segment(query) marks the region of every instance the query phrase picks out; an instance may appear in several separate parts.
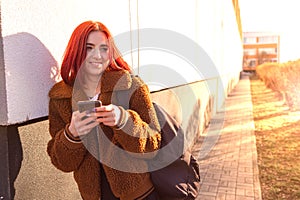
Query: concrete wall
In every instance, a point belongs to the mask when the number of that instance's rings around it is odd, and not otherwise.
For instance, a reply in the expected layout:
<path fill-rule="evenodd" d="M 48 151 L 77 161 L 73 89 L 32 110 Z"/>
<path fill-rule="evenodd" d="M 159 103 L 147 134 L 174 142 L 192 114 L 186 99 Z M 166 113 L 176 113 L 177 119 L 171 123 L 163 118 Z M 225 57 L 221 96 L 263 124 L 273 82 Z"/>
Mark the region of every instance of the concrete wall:
<path fill-rule="evenodd" d="M 64 50 L 73 29 L 81 22 L 89 19 L 102 21 L 116 37 L 116 41 L 126 59 L 149 85 L 151 89 L 153 99 L 161 104 L 178 119 L 182 122 L 189 138 L 193 140 L 195 135 L 201 135 L 209 120 L 209 114 L 213 114 L 221 108 L 227 95 L 239 80 L 239 74 L 242 68 L 242 45 L 238 30 L 231 0 L 192 0 L 188 1 L 178 0 L 167 0 L 137 1 L 131 1 L 129 13 L 129 1 L 119 0 L 106 1 L 102 0 L 68 0 L 64 1 L 54 0 L 2 0 L 0 4 L 1 8 L 0 67 L 0 121 L 0 153 L 0 160 L 5 163 L 0 166 L 0 197 L 19 200 L 36 199 L 81 199 L 71 173 L 62 173 L 52 166 L 46 152 L 47 143 L 49 139 L 47 115 L 48 111 L 48 99 L 47 94 L 51 86 L 60 79 L 58 72 Z M 139 51 L 136 50 L 140 33 Z M 141 63 L 136 62 L 139 54 Z M 133 45 L 133 54 L 129 53 Z M 165 71 L 161 74 L 162 67 Z M 140 69 L 136 69 L 139 63 Z M 159 78 L 159 74 L 165 75 Z"/>

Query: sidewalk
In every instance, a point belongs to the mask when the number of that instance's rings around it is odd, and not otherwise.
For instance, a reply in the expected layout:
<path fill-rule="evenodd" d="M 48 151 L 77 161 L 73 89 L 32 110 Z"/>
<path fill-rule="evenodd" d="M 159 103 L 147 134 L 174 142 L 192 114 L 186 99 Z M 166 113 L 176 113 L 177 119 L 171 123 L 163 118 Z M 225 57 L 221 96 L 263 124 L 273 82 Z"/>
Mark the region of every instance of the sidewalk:
<path fill-rule="evenodd" d="M 250 81 L 248 75 L 243 75 L 241 79 L 233 91 L 231 92 L 226 100 L 223 111 L 219 112 L 213 117 L 209 126 L 205 134 L 204 141 L 197 143 L 200 162 L 201 178 L 202 184 L 198 200 L 262 200 L 261 195 L 260 184 L 258 174 L 256 142 L 254 131 L 254 125 L 252 113 L 252 107 L 250 87 Z"/>

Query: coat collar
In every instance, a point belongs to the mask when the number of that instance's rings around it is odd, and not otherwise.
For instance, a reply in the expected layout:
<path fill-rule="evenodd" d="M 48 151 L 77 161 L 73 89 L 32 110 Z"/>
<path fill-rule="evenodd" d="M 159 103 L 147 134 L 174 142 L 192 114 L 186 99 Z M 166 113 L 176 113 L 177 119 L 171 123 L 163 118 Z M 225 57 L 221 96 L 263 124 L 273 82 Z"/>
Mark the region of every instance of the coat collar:
<path fill-rule="evenodd" d="M 101 93 L 117 91 L 124 90 L 126 90 L 130 88 L 132 84 L 132 77 L 131 73 L 125 70 L 113 71 L 107 70 L 102 74 L 101 81 Z M 79 99 L 85 99 L 86 97 L 83 92 L 83 91 L 75 89 L 75 88 L 68 85 L 62 81 L 56 83 L 49 92 L 49 97 L 52 98 L 59 99 L 75 97 Z"/>
<path fill-rule="evenodd" d="M 126 90 L 130 88 L 132 84 L 132 79 L 131 75 L 128 71 L 124 70 L 120 70 L 118 71 L 105 71 L 102 76 L 101 79 L 101 91 L 102 93 L 116 91 L 122 90 Z"/>
<path fill-rule="evenodd" d="M 73 87 L 70 86 L 65 83 L 66 82 L 61 81 L 57 83 L 50 89 L 49 94 L 48 94 L 50 98 L 54 99 L 58 99 L 71 98 L 72 96 Z"/>

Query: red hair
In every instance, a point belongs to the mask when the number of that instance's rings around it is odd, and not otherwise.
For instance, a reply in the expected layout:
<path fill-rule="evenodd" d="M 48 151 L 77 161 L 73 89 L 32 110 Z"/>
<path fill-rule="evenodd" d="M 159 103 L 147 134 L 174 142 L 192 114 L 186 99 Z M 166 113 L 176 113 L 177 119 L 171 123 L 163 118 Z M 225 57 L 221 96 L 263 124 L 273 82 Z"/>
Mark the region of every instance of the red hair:
<path fill-rule="evenodd" d="M 119 70 L 123 69 L 131 71 L 130 67 L 123 59 L 113 40 L 113 38 L 110 32 L 105 25 L 99 22 L 91 21 L 86 21 L 77 26 L 73 32 L 71 36 L 65 51 L 64 54 L 62 63 L 61 68 L 61 74 L 63 81 L 67 84 L 71 86 L 73 85 L 78 72 L 80 68 L 86 57 L 86 44 L 88 36 L 92 31 L 99 31 L 103 32 L 106 36 L 109 42 L 111 53 L 111 61 L 108 67 L 111 70 Z"/>

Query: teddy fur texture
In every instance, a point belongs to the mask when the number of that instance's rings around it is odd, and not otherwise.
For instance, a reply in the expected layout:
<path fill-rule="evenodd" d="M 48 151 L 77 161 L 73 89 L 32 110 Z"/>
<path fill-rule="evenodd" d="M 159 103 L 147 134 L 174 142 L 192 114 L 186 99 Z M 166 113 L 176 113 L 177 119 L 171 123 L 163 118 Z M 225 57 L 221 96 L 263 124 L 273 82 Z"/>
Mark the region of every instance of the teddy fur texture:
<path fill-rule="evenodd" d="M 119 71 L 105 71 L 101 78 L 101 94 L 99 97 L 103 105 L 113 104 L 118 105 L 115 93 L 121 90 L 132 90 L 132 94 L 129 104 L 129 109 L 122 111 L 128 113 L 128 119 L 124 127 L 120 130 L 115 127 L 109 127 L 102 124 L 100 126 L 106 137 L 111 141 L 109 145 L 101 145 L 101 140 L 99 145 L 102 150 L 102 155 L 109 155 L 109 158 L 115 161 L 121 159 L 119 154 L 115 152 L 111 147 L 115 145 L 129 152 L 136 153 L 140 153 L 140 157 L 133 157 L 126 162 L 129 170 L 133 163 L 139 162 L 141 166 L 147 167 L 145 159 L 150 159 L 156 154 L 150 154 L 147 158 L 143 158 L 143 153 L 152 152 L 159 149 L 161 137 L 159 124 L 151 101 L 148 87 L 138 78 L 132 77 L 127 71 L 121 70 Z M 90 200 L 98 200 L 101 196 L 101 192 L 100 179 L 100 164 L 92 152 L 87 149 L 83 141 L 72 141 L 66 136 L 73 110 L 77 110 L 76 102 L 80 100 L 86 100 L 87 96 L 81 90 L 76 87 L 71 87 L 62 81 L 55 84 L 49 92 L 49 131 L 52 138 L 48 143 L 47 151 L 54 166 L 65 172 L 74 172 L 74 177 L 78 185 L 79 190 L 83 199 Z M 103 167 L 114 195 L 122 200 L 130 200 L 138 197 L 151 190 L 153 186 L 148 172 L 137 173 L 127 172 L 115 169 L 103 164 Z M 96 139 L 92 139 L 91 145 L 97 146 Z"/>

